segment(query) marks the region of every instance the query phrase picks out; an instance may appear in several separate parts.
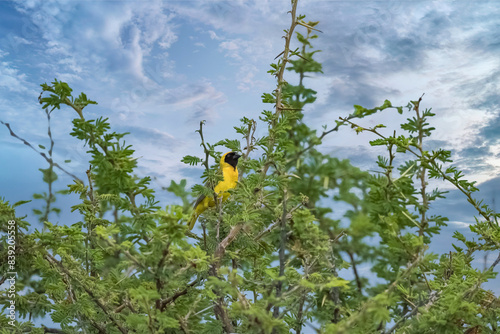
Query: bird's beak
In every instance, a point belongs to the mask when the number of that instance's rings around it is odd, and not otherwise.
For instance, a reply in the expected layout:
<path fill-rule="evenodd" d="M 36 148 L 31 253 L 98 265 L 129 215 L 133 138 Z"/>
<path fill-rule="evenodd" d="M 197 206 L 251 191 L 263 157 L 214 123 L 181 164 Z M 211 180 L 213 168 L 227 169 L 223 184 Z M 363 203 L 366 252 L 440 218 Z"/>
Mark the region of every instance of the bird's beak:
<path fill-rule="evenodd" d="M 236 154 L 234 156 L 237 161 L 241 156 L 242 155 Z"/>

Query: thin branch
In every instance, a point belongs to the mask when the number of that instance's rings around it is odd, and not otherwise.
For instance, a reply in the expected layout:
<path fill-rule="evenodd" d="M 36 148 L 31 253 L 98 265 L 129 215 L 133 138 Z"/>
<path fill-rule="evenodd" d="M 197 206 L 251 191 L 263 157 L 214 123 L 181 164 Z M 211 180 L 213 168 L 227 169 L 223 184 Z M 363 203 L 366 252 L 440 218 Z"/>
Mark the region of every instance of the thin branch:
<path fill-rule="evenodd" d="M 90 276 L 94 276 L 93 273 L 93 268 L 89 254 L 90 249 L 93 249 L 93 245 L 92 241 L 91 236 L 93 229 L 92 222 L 92 218 L 88 217 L 90 218 L 84 220 L 87 222 L 87 233 L 85 241 L 85 250 L 86 268 L 87 274 L 90 274 Z M 94 194 L 92 180 L 91 170 L 92 166 L 89 166 L 89 168 L 86 172 L 89 184 L 89 191 L 86 193 L 93 206 L 95 202 L 94 199 Z"/>
<path fill-rule="evenodd" d="M 283 193 L 283 198 L 282 207 L 283 205 L 282 215 L 280 221 L 280 228 L 279 263 L 279 275 L 280 279 L 278 281 L 276 285 L 276 297 L 280 299 L 282 292 L 283 281 L 285 269 L 285 253 L 287 236 L 286 229 L 286 224 L 288 215 L 287 210 L 287 190 L 288 189 L 284 188 Z M 274 319 L 279 317 L 279 306 L 275 304 L 273 312 Z"/>
<path fill-rule="evenodd" d="M 426 216 L 426 212 L 428 207 L 428 200 L 426 192 L 426 187 L 427 183 L 426 180 L 426 176 L 427 170 L 425 166 L 421 164 L 421 171 L 419 177 L 421 181 L 421 187 L 422 207 L 420 211 L 421 215 L 421 220 L 419 232 L 419 236 L 422 237 L 424 233 L 424 231 L 428 224 Z M 418 148 L 420 152 L 420 156 L 424 158 L 423 141 L 424 134 L 423 127 L 423 114 L 421 118 L 420 111 L 420 103 L 422 100 L 423 94 L 416 103 L 414 107 L 418 121 Z"/>
<path fill-rule="evenodd" d="M 187 287 L 182 290 L 177 292 L 173 295 L 172 296 L 160 301 L 160 311 L 164 311 L 167 305 L 173 302 L 180 297 L 188 293 L 189 289 L 201 282 L 201 278 L 197 278 L 186 286 Z"/>
<path fill-rule="evenodd" d="M 345 230 L 341 230 L 339 234 L 332 239 L 329 240 L 333 243 L 336 243 L 342 236 L 346 235 L 346 234 Z"/>
<path fill-rule="evenodd" d="M 0 124 L 1 123 L 6 126 L 9 131 L 11 136 L 21 141 L 25 145 L 29 147 L 37 153 L 41 155 L 47 162 L 60 170 L 64 173 L 69 176 L 73 179 L 78 181 L 83 184 L 83 181 L 79 178 L 62 167 L 58 164 L 54 162 L 51 158 L 47 157 L 46 153 L 41 152 L 31 145 L 29 142 L 15 134 L 12 129 L 9 123 L 6 123 L 0 120 Z"/>
<path fill-rule="evenodd" d="M 269 233 L 279 225 L 280 225 L 281 221 L 282 220 L 277 220 L 274 222 L 265 229 L 260 232 L 259 233 L 254 239 L 254 241 L 257 241 L 261 239 L 261 238 Z M 304 203 L 300 203 L 293 207 L 287 214 L 287 219 L 289 219 L 293 216 L 292 215 L 296 210 L 304 205 Z"/>
<path fill-rule="evenodd" d="M 53 190 L 52 189 L 52 185 L 54 181 L 52 177 L 53 169 L 54 166 L 52 153 L 53 153 L 54 142 L 52 136 L 51 132 L 50 119 L 50 112 L 46 109 L 45 109 L 48 125 L 48 136 L 50 140 L 50 146 L 48 152 L 50 161 L 49 166 L 48 175 L 49 177 L 47 181 L 48 185 L 48 194 L 46 197 L 46 202 L 45 213 L 41 218 L 42 222 L 48 221 L 48 219 L 51 209 L 51 204 L 54 198 Z"/>
<path fill-rule="evenodd" d="M 215 265 L 218 266 L 220 261 L 224 255 L 226 250 L 226 249 L 237 236 L 243 227 L 244 225 L 243 223 L 239 223 L 231 229 L 229 233 L 218 245 L 215 252 Z"/>
<path fill-rule="evenodd" d="M 201 144 L 199 145 L 203 146 L 205 154 L 205 158 L 203 164 L 205 167 L 208 176 L 209 174 L 209 169 L 210 171 L 209 163 L 210 151 L 207 147 L 204 139 L 203 130 L 203 126 L 205 123 L 204 119 L 203 121 L 200 121 L 200 129 L 195 131 L 199 133 L 201 140 Z M 207 184 L 205 184 L 205 186 L 209 186 L 212 191 L 215 204 L 216 208 L 216 210 L 219 210 L 220 205 L 219 204 L 218 197 L 214 190 L 215 186 L 214 182 L 211 182 L 211 180 L 207 180 Z M 206 238 L 205 235 L 205 229 L 203 229 L 204 233 L 204 238 Z"/>
<path fill-rule="evenodd" d="M 355 279 L 357 285 L 358 291 L 361 295 L 362 291 L 362 284 L 358 273 L 357 268 L 353 254 L 351 251 L 347 251 L 347 255 L 348 254 L 351 261 L 352 266 Z"/>
<path fill-rule="evenodd" d="M 465 189 L 457 182 L 444 172 L 441 167 L 432 159 L 427 161 L 427 162 L 431 164 L 433 168 L 437 171 L 444 180 L 446 180 L 452 184 L 467 197 L 468 202 L 471 203 L 481 216 L 492 226 L 494 226 L 491 217 L 493 215 L 489 215 L 479 207 L 475 201 L 471 196 L 472 192 Z M 358 125 L 350 121 L 346 118 L 339 117 L 340 119 L 350 124 L 354 127 L 360 128 L 364 131 L 372 132 L 382 138 L 387 139 L 386 137 L 374 129 L 366 128 Z M 418 158 L 424 159 L 423 157 L 409 147 L 405 147 L 406 151 L 410 152 Z"/>
<path fill-rule="evenodd" d="M 493 271 L 496 266 L 496 264 L 497 266 L 499 262 L 500 264 L 500 252 L 497 258 L 488 269 L 489 271 Z"/>
<path fill-rule="evenodd" d="M 256 130 L 256 121 L 252 119 L 250 123 L 248 125 L 247 133 L 245 137 L 246 139 L 246 148 L 245 146 L 246 151 L 243 155 L 241 159 L 245 162 L 247 160 L 250 153 L 254 148 L 255 139 L 254 135 Z M 241 181 L 243 177 L 245 171 L 246 170 L 242 167 L 237 168 L 239 169 L 238 181 Z"/>
<path fill-rule="evenodd" d="M 44 331 L 44 333 L 50 333 L 65 334 L 65 332 L 61 330 L 53 328 L 49 328 L 42 324 L 42 328 Z"/>
<path fill-rule="evenodd" d="M 275 113 L 273 118 L 269 125 L 270 131 L 268 146 L 268 154 L 266 154 L 266 162 L 261 172 L 261 178 L 265 177 L 271 164 L 271 157 L 269 153 L 273 152 L 273 148 L 275 144 L 275 136 L 271 132 L 276 126 L 276 124 L 279 119 L 284 106 L 282 100 L 282 90 L 286 83 L 284 79 L 284 72 L 289 59 L 288 59 L 290 52 L 290 43 L 293 36 L 293 31 L 298 23 L 296 17 L 296 12 L 298 0 L 292 0 L 292 8 L 290 12 L 292 17 L 292 21 L 290 29 L 286 30 L 285 39 L 285 44 L 282 56 L 279 70 L 277 74 L 277 87 L 275 91 L 276 100 L 275 101 Z"/>
<path fill-rule="evenodd" d="M 333 128 L 327 131 L 323 131 L 323 132 L 319 138 L 318 136 L 318 141 L 321 142 L 321 140 L 329 134 L 333 132 L 334 132 L 338 131 L 341 126 L 345 125 L 345 123 L 349 120 L 354 118 L 358 118 L 358 116 L 353 115 L 355 114 L 351 114 L 341 120 L 344 120 L 344 122 L 337 122 L 336 126 Z M 317 144 L 310 144 L 310 145 L 303 149 L 297 153 L 297 157 L 298 157 L 315 146 L 317 146 Z"/>
<path fill-rule="evenodd" d="M 226 249 L 237 236 L 245 224 L 240 223 L 232 228 L 229 233 L 217 246 L 214 255 L 214 261 L 209 269 L 209 273 L 211 276 L 218 277 L 218 272 L 220 265 L 220 263 L 225 253 Z M 214 306 L 214 312 L 217 319 L 221 321 L 225 332 L 228 333 L 234 333 L 234 327 L 224 304 L 224 298 L 219 291 L 213 291 L 218 297 L 216 302 Z"/>
<path fill-rule="evenodd" d="M 203 146 L 205 154 L 205 159 L 203 163 L 208 173 L 209 170 L 209 162 L 208 164 L 209 159 L 209 155 L 210 151 L 209 150 L 206 146 L 204 139 L 203 132 L 202 128 L 205 123 L 205 121 L 200 121 L 200 126 L 199 130 L 195 131 L 199 133 L 201 140 L 201 146 Z"/>
<path fill-rule="evenodd" d="M 410 312 L 405 315 L 399 320 L 389 329 L 380 333 L 384 334 L 390 334 L 400 327 L 405 321 L 418 313 L 418 311 L 422 306 L 427 309 L 435 303 L 438 298 L 438 292 L 435 291 L 431 292 L 431 293 L 427 302 L 425 305 L 418 306 L 416 307 Z"/>
<path fill-rule="evenodd" d="M 322 32 L 322 31 L 312 27 L 308 25 L 301 21 L 298 21 L 297 24 L 298 24 L 305 27 L 309 30 L 309 29 L 312 30 L 320 32 Z"/>
<path fill-rule="evenodd" d="M 124 309 L 127 307 L 127 302 L 125 302 L 119 306 L 116 309 L 115 307 L 114 313 L 119 313 Z"/>

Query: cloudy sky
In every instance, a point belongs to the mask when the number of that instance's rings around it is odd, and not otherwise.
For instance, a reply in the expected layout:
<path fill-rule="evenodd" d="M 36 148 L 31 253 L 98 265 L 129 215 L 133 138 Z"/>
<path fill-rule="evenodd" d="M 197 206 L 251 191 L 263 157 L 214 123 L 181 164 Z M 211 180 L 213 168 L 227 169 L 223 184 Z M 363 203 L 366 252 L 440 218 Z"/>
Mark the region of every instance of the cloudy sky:
<path fill-rule="evenodd" d="M 139 173 L 156 177 L 153 186 L 158 190 L 173 180 L 188 179 L 190 185 L 198 182 L 201 169 L 186 166 L 179 161 L 185 154 L 202 156 L 196 131 L 201 120 L 207 121 L 204 132 L 207 140 L 212 143 L 225 138 L 239 138 L 232 128 L 242 116 L 256 118 L 265 106 L 260 101 L 261 94 L 274 89 L 275 81 L 266 71 L 283 46 L 282 31 L 290 25 L 289 1 L 268 0 L 252 1 L 116 1 L 25 0 L 21 1 L 0 1 L 0 120 L 9 123 L 17 134 L 34 144 L 48 145 L 45 115 L 38 104 L 39 84 L 56 78 L 67 82 L 77 95 L 82 91 L 100 104 L 86 108 L 86 119 L 108 116 L 115 131 L 130 131 L 127 142 L 134 145 L 139 162 Z M 497 1 L 327 1 L 301 0 L 297 11 L 307 15 L 306 20 L 320 21 L 321 34 L 313 45 L 324 52 L 317 54 L 317 60 L 323 63 L 324 74 L 309 78 L 305 84 L 318 91 L 317 103 L 305 110 L 305 121 L 318 130 L 324 124 L 333 125 L 335 120 L 350 113 L 354 104 L 373 107 L 388 99 L 395 105 L 405 105 L 425 93 L 423 107 L 432 107 L 437 116 L 432 121 L 436 129 L 429 148 L 442 147 L 452 149 L 455 163 L 467 172 L 468 178 L 480 182 L 481 196 L 491 205 L 500 184 L 500 115 L 499 111 L 500 45 L 500 7 Z M 45 166 L 42 158 L 11 136 L 3 125 L 0 129 L 0 195 L 12 202 L 30 198 L 31 193 L 45 191 L 37 169 Z M 55 154 L 58 161 L 71 160 L 67 167 L 72 173 L 83 176 L 87 168 L 85 148 L 69 135 L 72 119 L 77 115 L 67 107 L 53 112 L 52 131 L 56 143 Z M 355 165 L 368 169 L 373 168 L 378 151 L 368 146 L 369 135 L 356 135 L 347 127 L 325 139 L 321 150 L 342 158 L 350 158 Z M 464 209 L 465 199 L 452 191 L 451 198 L 442 204 L 451 220 L 450 228 L 467 231 L 467 224 L 474 222 L 472 209 Z M 389 134 L 405 119 L 392 111 L 362 121 L 362 125 L 387 124 Z M 70 180 L 63 177 L 58 186 L 62 190 Z"/>

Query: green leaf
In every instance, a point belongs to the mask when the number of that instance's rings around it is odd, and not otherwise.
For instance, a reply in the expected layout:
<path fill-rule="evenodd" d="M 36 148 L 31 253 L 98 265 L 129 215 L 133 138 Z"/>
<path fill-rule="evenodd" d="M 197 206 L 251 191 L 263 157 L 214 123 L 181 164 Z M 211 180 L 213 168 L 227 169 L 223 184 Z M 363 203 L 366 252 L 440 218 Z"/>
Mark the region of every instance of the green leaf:
<path fill-rule="evenodd" d="M 30 201 L 32 200 L 23 200 L 19 201 L 13 204 L 12 207 L 14 208 L 21 205 L 28 203 L 32 202 Z"/>
<path fill-rule="evenodd" d="M 386 140 L 382 138 L 378 138 L 378 139 L 373 140 L 369 142 L 371 146 L 377 146 L 386 145 L 387 143 L 387 141 Z"/>
<path fill-rule="evenodd" d="M 188 164 L 192 166 L 196 165 L 202 161 L 203 160 L 197 157 L 188 155 L 186 156 L 184 156 L 181 161 L 182 162 L 186 164 Z"/>

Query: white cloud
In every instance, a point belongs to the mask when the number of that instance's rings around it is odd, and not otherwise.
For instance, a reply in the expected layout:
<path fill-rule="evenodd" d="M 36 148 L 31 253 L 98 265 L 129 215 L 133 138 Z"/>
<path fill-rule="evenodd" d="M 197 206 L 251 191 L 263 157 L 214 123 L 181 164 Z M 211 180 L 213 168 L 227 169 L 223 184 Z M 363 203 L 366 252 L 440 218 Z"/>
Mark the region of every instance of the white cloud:
<path fill-rule="evenodd" d="M 213 30 L 209 30 L 208 32 L 211 39 L 214 40 L 212 39 L 218 40 L 223 39 L 217 35 Z"/>
<path fill-rule="evenodd" d="M 453 227 L 461 229 L 467 228 L 472 224 L 459 221 L 451 221 L 447 222 L 448 225 L 452 225 Z"/>
<path fill-rule="evenodd" d="M 263 90 L 266 84 L 264 81 L 259 78 L 259 74 L 261 70 L 254 65 L 248 64 L 243 64 L 238 72 L 235 77 L 235 81 L 239 82 L 238 87 L 239 90 L 244 92 L 255 88 Z"/>
<path fill-rule="evenodd" d="M 283 29 L 290 25 L 289 1 L 209 1 L 169 2 L 117 1 L 97 2 L 47 1 L 18 2 L 18 7 L 32 23 L 29 34 L 18 34 L 18 41 L 23 47 L 42 48 L 33 64 L 43 77 L 57 75 L 63 79 L 78 83 L 89 96 L 93 93 L 102 106 L 120 114 L 119 122 L 135 122 L 146 128 L 148 119 L 155 126 L 159 120 L 148 118 L 149 112 L 158 117 L 160 108 L 187 118 L 224 117 L 223 106 L 226 102 L 229 88 L 222 86 L 230 80 L 231 86 L 245 92 L 262 91 L 268 65 L 283 48 Z M 368 6 L 354 6 L 348 2 L 308 1 L 299 2 L 299 13 L 308 14 L 307 19 L 320 20 L 320 29 L 324 31 L 313 44 L 325 52 L 317 54 L 324 62 L 325 75 L 316 80 L 307 79 L 307 86 L 318 90 L 318 101 L 313 106 L 314 116 L 305 116 L 313 125 L 332 124 L 338 117 L 352 111 L 349 105 L 391 99 L 393 103 L 405 103 L 425 92 L 424 103 L 439 114 L 433 121 L 437 128 L 435 139 L 444 140 L 458 148 L 466 146 L 478 135 L 473 129 L 490 117 L 485 111 L 471 106 L 475 99 L 486 98 L 485 87 L 495 93 L 495 83 L 479 81 L 500 66 L 497 58 L 483 46 L 495 41 L 493 35 L 484 35 L 495 26 L 482 18 L 489 15 L 487 6 L 480 6 L 473 13 L 463 9 L 465 5 L 430 3 L 424 6 L 393 2 L 386 4 L 373 3 Z M 188 25 L 200 33 L 194 40 L 199 47 L 218 45 L 226 66 L 221 66 L 217 78 L 196 82 L 186 80 L 191 74 L 175 67 L 177 62 L 165 51 L 183 42 L 177 25 Z M 367 143 L 367 136 L 351 134 L 341 139 L 325 140 L 325 145 L 347 147 L 348 152 L 355 154 L 348 146 L 358 149 L 361 143 Z M 390 112 L 366 122 L 385 122 L 397 128 L 396 117 Z M 11 70 L 3 81 L 10 89 L 23 86 L 11 85 L 8 80 L 21 81 L 27 78 Z M 475 48 L 474 42 L 484 43 Z M 350 130 L 345 127 L 342 137 Z M 498 164 L 491 157 L 490 164 Z"/>
<path fill-rule="evenodd" d="M 185 108 L 191 108 L 197 103 L 204 101 L 208 102 L 211 101 L 218 103 L 225 101 L 226 99 L 223 93 L 216 90 L 214 86 L 208 81 L 202 81 L 195 84 L 186 84 L 176 88 L 165 90 L 163 93 L 164 99 L 167 104 L 172 104 L 178 107 Z"/>
<path fill-rule="evenodd" d="M 172 21 L 173 15 L 166 10 L 163 2 L 95 2 L 82 5 L 72 2 L 64 2 L 64 6 L 58 1 L 18 3 L 19 10 L 26 13 L 45 40 L 38 45 L 46 48 L 46 52 L 52 55 L 63 55 L 74 59 L 65 61 L 73 66 L 66 67 L 67 72 L 75 70 L 74 64 L 78 64 L 85 74 L 78 71 L 74 73 L 91 75 L 105 67 L 109 70 L 121 73 L 130 73 L 138 80 L 147 81 L 148 77 L 144 72 L 143 64 L 150 55 L 152 50 L 156 47 L 163 50 L 170 48 L 177 39 L 174 25 Z"/>
<path fill-rule="evenodd" d="M 11 92 L 24 92 L 28 90 L 27 88 L 29 85 L 26 79 L 26 74 L 22 73 L 17 69 L 11 66 L 9 62 L 0 62 L 0 87 L 4 88 Z"/>

